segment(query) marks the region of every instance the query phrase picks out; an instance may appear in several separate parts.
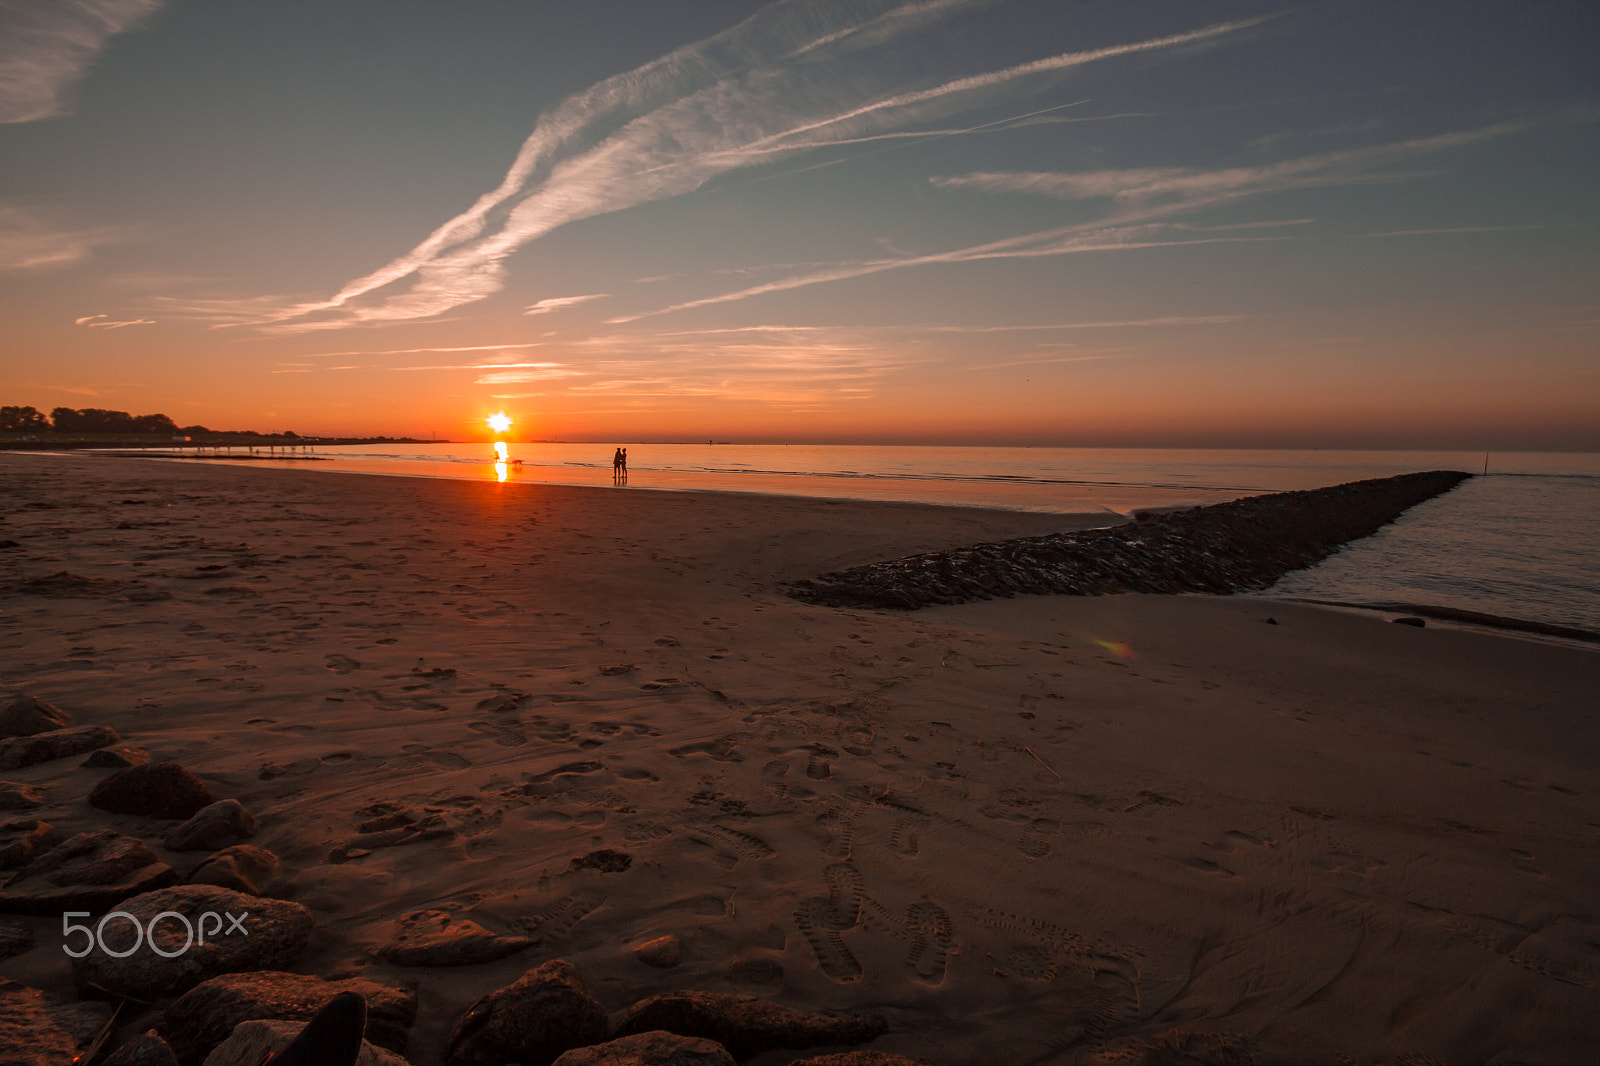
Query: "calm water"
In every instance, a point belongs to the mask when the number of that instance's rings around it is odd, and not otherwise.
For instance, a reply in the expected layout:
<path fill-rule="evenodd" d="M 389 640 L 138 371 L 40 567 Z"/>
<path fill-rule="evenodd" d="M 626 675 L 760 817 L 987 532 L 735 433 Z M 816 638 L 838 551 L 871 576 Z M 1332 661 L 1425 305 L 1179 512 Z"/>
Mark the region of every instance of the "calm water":
<path fill-rule="evenodd" d="M 1600 632 L 1600 553 L 1595 534 L 1600 515 L 1600 477 L 1592 474 L 1492 474 L 1471 479 L 1444 495 L 1416 506 L 1377 534 L 1349 545 L 1316 567 L 1286 575 L 1270 593 L 1366 603 L 1411 603 L 1443 606 L 1520 618 Z"/>
<path fill-rule="evenodd" d="M 888 446 L 659 445 L 629 444 L 630 484 L 619 491 L 696 490 L 915 502 L 1061 513 L 1101 512 L 1110 520 L 1136 509 L 1190 506 L 1272 491 L 1313 488 L 1354 480 L 1429 469 L 1483 470 L 1483 453 L 912 447 Z M 1600 631 L 1600 550 L 1594 547 L 1594 528 L 1600 518 L 1600 454 L 1507 453 L 1491 456 L 1489 473 L 1411 511 L 1378 534 L 1348 547 L 1317 567 L 1291 575 L 1268 593 L 1365 603 L 1406 602 L 1446 606 Z M 611 487 L 611 445 L 512 443 L 509 454 L 523 465 L 496 467 L 488 444 L 375 445 L 314 450 L 329 463 L 295 464 L 299 469 Z"/>

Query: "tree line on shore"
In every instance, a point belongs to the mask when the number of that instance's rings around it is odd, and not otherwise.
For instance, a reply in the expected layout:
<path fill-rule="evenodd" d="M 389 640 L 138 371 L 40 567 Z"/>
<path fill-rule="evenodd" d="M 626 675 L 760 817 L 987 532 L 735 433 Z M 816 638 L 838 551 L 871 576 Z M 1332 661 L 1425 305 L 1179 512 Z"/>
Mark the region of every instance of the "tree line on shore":
<path fill-rule="evenodd" d="M 128 412 L 94 408 L 76 409 L 56 407 L 47 416 L 31 406 L 0 406 L 0 433 L 45 435 L 50 434 L 77 435 L 161 435 L 171 437 L 197 437 L 223 434 L 298 440 L 300 436 L 292 431 L 270 434 L 260 434 L 253 431 L 216 431 L 200 425 L 179 426 L 165 414 L 132 415 Z"/>

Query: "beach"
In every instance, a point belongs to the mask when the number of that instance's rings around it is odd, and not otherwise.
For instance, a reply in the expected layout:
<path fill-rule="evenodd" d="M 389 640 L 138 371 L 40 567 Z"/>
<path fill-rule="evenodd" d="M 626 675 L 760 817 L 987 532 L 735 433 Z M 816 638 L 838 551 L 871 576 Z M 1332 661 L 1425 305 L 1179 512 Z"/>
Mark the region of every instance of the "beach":
<path fill-rule="evenodd" d="M 442 1064 L 451 1032 L 472 1003 L 548 959 L 568 959 L 608 1012 L 672 990 L 741 991 L 801 1009 L 882 1013 L 889 1030 L 867 1046 L 932 1063 L 1295 1062 L 1578 1063 L 1594 1045 L 1600 1009 L 1600 653 L 1495 634 L 1389 624 L 1387 618 L 1248 596 L 1023 596 L 913 611 L 834 609 L 791 599 L 786 583 L 899 556 L 1106 524 L 1107 517 L 753 495 L 397 478 L 77 455 L 0 455 L 0 700 L 29 694 L 190 771 L 256 816 L 255 844 L 280 860 L 262 893 L 309 907 L 316 925 L 294 971 L 413 989 L 420 1009 L 405 1052 L 413 1066 Z M 183 874 L 206 855 L 163 851 L 158 820 L 94 810 L 85 799 L 105 773 L 70 758 L 3 772 L 45 792 L 37 817 L 70 834 L 106 825 L 145 841 Z M 402 916 L 436 910 L 533 943 L 498 961 L 451 967 L 400 965 L 383 956 Z M 0 962 L 0 974 L 67 1000 L 76 995 L 57 918 L 30 918 L 33 948 Z M 675 936 L 677 964 L 646 964 L 636 949 Z M 386 836 L 362 826 L 400 814 L 430 831 Z M 803 1051 L 767 1051 L 757 1066 L 804 1059 Z M 143 1032 L 134 1010 L 118 1034 Z"/>

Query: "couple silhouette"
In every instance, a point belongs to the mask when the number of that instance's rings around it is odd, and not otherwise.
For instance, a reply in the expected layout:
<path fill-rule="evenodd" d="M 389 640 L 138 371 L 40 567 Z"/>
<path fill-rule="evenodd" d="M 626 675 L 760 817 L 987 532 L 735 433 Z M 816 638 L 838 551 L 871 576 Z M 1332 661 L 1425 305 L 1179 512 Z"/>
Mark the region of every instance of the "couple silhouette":
<path fill-rule="evenodd" d="M 626 483 L 628 477 L 626 449 L 620 447 L 616 450 L 613 460 L 614 483 Z"/>

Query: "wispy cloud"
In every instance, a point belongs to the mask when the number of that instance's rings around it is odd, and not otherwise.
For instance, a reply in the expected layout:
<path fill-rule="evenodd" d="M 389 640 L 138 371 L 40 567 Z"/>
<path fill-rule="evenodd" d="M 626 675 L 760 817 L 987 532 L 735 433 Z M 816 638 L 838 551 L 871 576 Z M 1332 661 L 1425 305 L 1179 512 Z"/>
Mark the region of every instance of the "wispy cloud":
<path fill-rule="evenodd" d="M 1415 236 L 1446 234 L 1509 232 L 1544 229 L 1544 225 L 1534 225 L 1451 227 L 1399 230 L 1371 233 L 1362 235 L 1368 238 Z"/>
<path fill-rule="evenodd" d="M 1506 123 L 1471 130 L 1353 150 L 1308 156 L 1261 166 L 1212 169 L 1185 167 L 1160 167 L 1068 173 L 1050 172 L 981 172 L 929 179 L 936 187 L 995 193 L 1024 193 L 1064 199 L 1109 199 L 1118 203 L 1138 207 L 1170 206 L 1192 208 L 1265 192 L 1324 185 L 1403 181 L 1416 175 L 1385 170 L 1385 166 L 1436 151 L 1465 146 L 1523 130 L 1526 124 Z"/>
<path fill-rule="evenodd" d="M 74 320 L 75 325 L 90 328 L 112 330 L 137 325 L 156 324 L 155 320 L 142 318 L 127 320 L 111 320 L 107 314 L 96 314 L 94 315 L 82 316 Z"/>
<path fill-rule="evenodd" d="M 585 372 L 575 369 L 546 363 L 543 367 L 522 369 L 497 369 L 480 374 L 475 380 L 475 384 L 484 385 L 498 385 L 526 383 L 582 376 Z"/>
<path fill-rule="evenodd" d="M 1263 20 L 1252 19 L 1213 25 L 1183 33 L 1059 55 L 960 77 L 910 92 L 886 83 L 902 65 L 884 61 L 900 36 L 966 5 L 956 1 L 878 6 L 879 13 L 852 23 L 834 24 L 808 5 L 772 4 L 731 29 L 604 82 L 563 102 L 541 118 L 499 185 L 398 259 L 349 283 L 328 299 L 291 304 L 264 321 L 250 313 L 238 319 L 281 333 L 434 317 L 502 290 L 508 257 L 517 249 L 569 223 L 692 192 L 720 174 L 769 162 L 774 156 L 884 135 L 983 102 L 984 91 L 1116 58 L 1214 42 Z"/>
<path fill-rule="evenodd" d="M 0 123 L 21 123 L 56 117 L 69 113 L 68 93 L 87 71 L 111 37 L 131 29 L 161 6 L 163 0 L 6 0 L 0 4 Z"/>
<path fill-rule="evenodd" d="M 296 373 L 348 371 L 411 372 L 440 371 L 502 371 L 535 372 L 548 376 L 563 376 L 544 373 L 564 364 L 550 362 L 489 362 L 397 365 L 370 363 L 327 365 L 293 361 L 280 362 L 273 373 Z M 347 356 L 369 353 L 339 353 Z"/>
<path fill-rule="evenodd" d="M 75 229 L 64 227 L 39 210 L 14 204 L 0 204 L 0 271 L 31 271 L 72 266 L 88 259 L 96 247 L 118 240 L 119 232 L 109 228 Z"/>
<path fill-rule="evenodd" d="M 929 179 L 936 187 L 990 193 L 1026 193 L 1066 199 L 1107 199 L 1114 207 L 1106 219 L 1029 233 L 988 243 L 929 254 L 839 263 L 718 295 L 678 303 L 654 311 L 609 319 L 612 324 L 741 300 L 772 293 L 914 267 L 985 260 L 1027 258 L 1192 245 L 1287 239 L 1273 236 L 1184 236 L 1204 229 L 1168 219 L 1257 195 L 1311 186 L 1395 182 L 1416 177 L 1416 173 L 1392 170 L 1393 165 L 1446 149 L 1470 145 L 1527 129 L 1525 123 L 1508 123 L 1368 148 L 1313 156 L 1263 166 L 1215 169 L 1167 167 L 1082 172 L 984 172 Z M 1292 226 L 1309 220 L 1281 220 L 1258 226 L 1214 227 L 1218 230 Z"/>
<path fill-rule="evenodd" d="M 542 299 L 524 309 L 524 315 L 536 315 L 549 313 L 563 308 L 606 297 L 611 294 L 605 293 L 559 297 L 553 297 Z"/>
<path fill-rule="evenodd" d="M 609 324 L 623 324 L 654 316 L 732 302 L 772 293 L 914 267 L 1000 259 L 1036 258 L 1086 253 L 1211 244 L 1269 241 L 1283 239 L 1276 237 L 1211 237 L 1175 239 L 1162 237 L 1167 227 L 1158 224 L 1119 226 L 1090 224 L 1046 230 L 969 247 L 924 255 L 843 263 L 726 293 L 678 303 L 656 310 L 607 320 Z"/>

